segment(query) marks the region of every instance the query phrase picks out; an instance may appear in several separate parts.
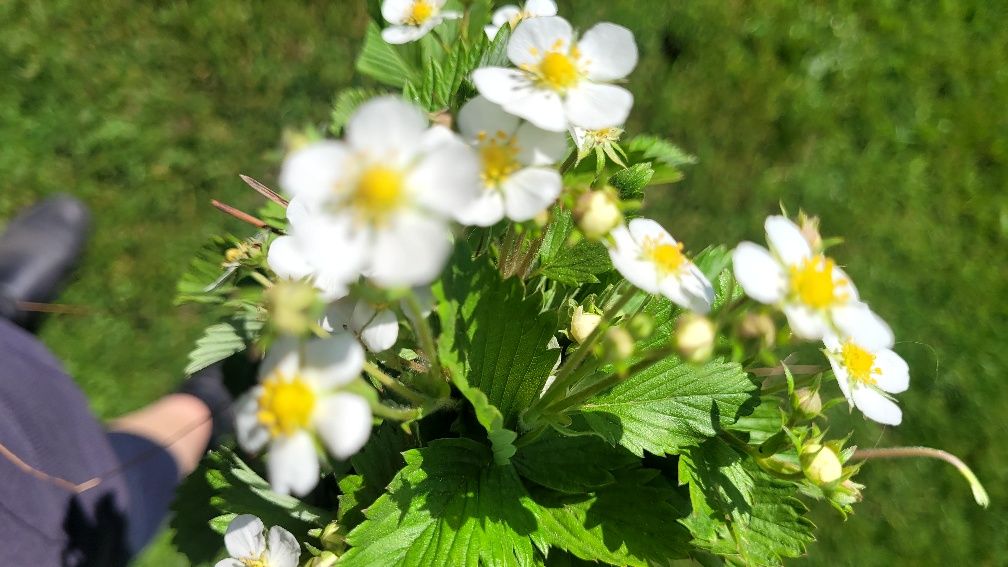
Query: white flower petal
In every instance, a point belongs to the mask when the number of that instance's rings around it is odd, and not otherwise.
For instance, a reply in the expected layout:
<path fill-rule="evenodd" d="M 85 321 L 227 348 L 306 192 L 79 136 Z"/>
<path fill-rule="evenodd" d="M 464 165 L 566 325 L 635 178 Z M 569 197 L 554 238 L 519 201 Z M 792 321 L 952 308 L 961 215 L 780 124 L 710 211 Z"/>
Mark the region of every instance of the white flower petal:
<path fill-rule="evenodd" d="M 279 179 L 280 184 L 284 191 L 297 199 L 301 199 L 310 206 L 331 199 L 333 195 L 333 190 L 344 177 L 349 154 L 345 145 L 340 142 L 326 140 L 313 143 L 289 155 L 284 161 Z"/>
<path fill-rule="evenodd" d="M 381 12 L 384 19 L 390 23 L 399 24 L 407 20 L 411 13 L 414 4 L 414 0 L 383 0 L 381 7 Z"/>
<path fill-rule="evenodd" d="M 531 219 L 551 205 L 559 195 L 562 189 L 562 178 L 557 170 L 535 167 L 530 167 L 521 170 L 510 176 L 502 185 L 502 191 L 504 195 L 504 204 L 507 216 L 514 221 L 522 222 Z"/>
<path fill-rule="evenodd" d="M 270 528 L 269 532 L 268 559 L 267 563 L 269 567 L 297 567 L 301 552 L 300 544 L 293 534 L 278 525 Z"/>
<path fill-rule="evenodd" d="M 483 29 L 488 38 L 492 41 L 494 40 L 501 27 L 502 26 L 489 25 L 485 25 Z"/>
<path fill-rule="evenodd" d="M 854 403 L 851 393 L 850 381 L 850 377 L 848 372 L 841 362 L 837 353 L 841 347 L 838 342 L 834 347 L 827 344 L 827 348 L 831 351 L 827 356 L 836 378 L 840 389 L 847 401 L 849 406 L 853 407 Z"/>
<path fill-rule="evenodd" d="M 458 113 L 458 129 L 466 140 L 476 140 L 481 134 L 490 136 L 494 136 L 499 131 L 509 136 L 514 135 L 520 124 L 520 120 L 515 116 L 506 112 L 497 104 L 482 96 L 477 96 L 465 104 Z"/>
<path fill-rule="evenodd" d="M 353 314 L 352 326 L 359 333 L 362 343 L 372 352 L 381 352 L 393 347 L 398 337 L 399 324 L 395 314 L 392 310 L 386 309 L 376 310 L 364 300 L 357 304 Z"/>
<path fill-rule="evenodd" d="M 859 300 L 859 294 L 857 289 L 853 282 L 843 269 L 838 266 L 834 266 L 833 273 L 833 280 L 838 289 L 838 293 L 845 294 L 847 302 L 854 302 Z"/>
<path fill-rule="evenodd" d="M 298 240 L 292 236 L 280 236 L 271 243 L 267 255 L 267 264 L 281 279 L 299 280 L 307 278 L 314 273 L 314 269 L 301 251 Z"/>
<path fill-rule="evenodd" d="M 508 43 L 507 53 L 510 60 L 517 67 L 524 65 L 537 65 L 543 56 L 548 52 L 557 50 L 565 52 L 569 49 L 573 36 L 573 31 L 570 24 L 562 18 L 553 16 L 523 20 L 515 29 Z"/>
<path fill-rule="evenodd" d="M 234 406 L 235 420 L 235 432 L 239 444 L 245 452 L 253 454 L 257 453 L 265 447 L 270 439 L 269 431 L 260 422 L 258 416 L 259 406 L 258 401 L 262 392 L 262 386 L 256 386 L 237 399 Z"/>
<path fill-rule="evenodd" d="M 494 12 L 491 20 L 493 25 L 499 29 L 502 26 L 509 23 L 512 19 L 521 15 L 521 9 L 517 6 L 508 4 L 501 7 Z"/>
<path fill-rule="evenodd" d="M 831 315 L 834 323 L 842 335 L 851 339 L 857 344 L 870 351 L 876 351 L 891 348 L 894 342 L 894 336 L 890 327 L 864 303 L 854 302 L 831 309 Z"/>
<path fill-rule="evenodd" d="M 398 97 L 392 96 L 383 96 L 372 99 L 361 105 L 350 118 L 346 126 L 346 139 L 354 150 L 365 152 L 370 158 L 384 164 L 403 164 L 414 155 L 428 126 L 428 122 L 420 109 Z"/>
<path fill-rule="evenodd" d="M 734 276 L 748 296 L 762 303 L 769 304 L 779 302 L 784 298 L 787 287 L 787 281 L 784 271 L 777 260 L 773 258 L 768 250 L 751 242 L 741 242 L 732 253 Z"/>
<path fill-rule="evenodd" d="M 493 189 L 487 189 L 482 192 L 478 198 L 471 202 L 468 206 L 461 210 L 457 217 L 460 222 L 465 225 L 472 225 L 485 227 L 492 226 L 505 217 L 504 200 L 500 191 Z"/>
<path fill-rule="evenodd" d="M 307 199 L 299 197 L 293 197 L 289 202 L 286 211 L 286 217 L 289 225 L 297 225 L 302 223 L 309 222 L 313 214 L 314 207 L 308 204 Z"/>
<path fill-rule="evenodd" d="M 229 554 L 234 558 L 240 559 L 251 558 L 258 558 L 266 551 L 266 539 L 263 533 L 265 528 L 263 523 L 258 517 L 248 514 L 244 514 L 235 517 L 229 524 L 224 536 L 225 546 Z"/>
<path fill-rule="evenodd" d="M 583 34 L 578 43 L 578 48 L 586 65 L 588 77 L 593 80 L 600 81 L 611 81 L 626 77 L 635 67 L 638 61 L 638 51 L 633 34 L 629 29 L 612 23 L 604 22 L 596 25 Z"/>
<path fill-rule="evenodd" d="M 339 333 L 348 332 L 352 332 L 350 325 L 350 321 L 357 301 L 351 298 L 343 298 L 339 300 L 331 303 L 327 306 L 321 324 L 322 328 L 328 332 L 335 332 Z"/>
<path fill-rule="evenodd" d="M 408 176 L 406 182 L 418 203 L 430 210 L 448 217 L 456 217 L 461 210 L 478 197 L 483 187 L 480 176 L 481 166 L 479 157 L 471 147 L 460 140 L 456 135 L 449 140 L 445 140 L 427 152 Z"/>
<path fill-rule="evenodd" d="M 304 344 L 304 372 L 309 372 L 318 382 L 318 387 L 326 389 L 342 386 L 352 381 L 360 375 L 365 361 L 365 353 L 354 337 L 346 333 L 339 333 L 327 338 L 312 339 Z"/>
<path fill-rule="evenodd" d="M 874 353 L 876 357 L 875 362 L 876 367 L 880 372 L 876 377 L 879 388 L 890 393 L 898 393 L 906 391 L 909 386 L 909 368 L 906 362 L 897 354 L 893 351 L 888 349 L 884 349 Z"/>
<path fill-rule="evenodd" d="M 516 69 L 500 67 L 482 67 L 472 72 L 472 80 L 480 94 L 492 102 L 503 105 L 527 98 L 535 88 L 526 74 Z"/>
<path fill-rule="evenodd" d="M 519 151 L 517 158 L 519 162 L 525 165 L 540 166 L 550 165 L 561 161 L 568 153 L 567 137 L 565 133 L 546 131 L 530 123 L 525 123 L 518 128 L 515 134 L 515 142 Z"/>
<path fill-rule="evenodd" d="M 805 259 L 812 255 L 810 246 L 795 223 L 783 216 L 776 215 L 768 217 L 765 221 L 765 228 L 767 240 L 771 250 L 787 267 L 799 264 Z"/>
<path fill-rule="evenodd" d="M 247 565 L 245 563 L 237 559 L 231 558 L 226 558 L 217 562 L 213 567 L 244 567 Z"/>
<path fill-rule="evenodd" d="M 524 10 L 531 17 L 540 17 L 555 16 L 558 12 L 556 3 L 552 0 L 528 0 L 524 5 Z"/>
<path fill-rule="evenodd" d="M 314 444 L 310 434 L 303 430 L 295 433 L 289 437 L 278 437 L 272 443 L 266 458 L 267 471 L 272 490 L 280 494 L 293 494 L 297 496 L 303 496 L 310 492 L 316 485 L 319 479 L 320 468 Z"/>
<path fill-rule="evenodd" d="M 705 314 L 709 312 L 714 300 L 714 290 L 712 285 L 700 269 L 691 263 L 687 272 L 679 276 L 667 277 L 666 280 L 675 279 L 684 301 L 680 302 L 667 295 L 671 299 L 681 306 L 699 314 Z"/>
<path fill-rule="evenodd" d="M 820 312 L 814 311 L 802 304 L 787 304 L 783 306 L 783 310 L 788 320 L 789 325 L 794 334 L 798 337 L 807 340 L 818 340 L 822 338 L 828 329 L 827 322 L 824 317 Z"/>
<path fill-rule="evenodd" d="M 634 102 L 633 96 L 627 89 L 613 85 L 583 81 L 568 91 L 564 102 L 564 106 L 567 118 L 572 125 L 590 129 L 598 129 L 619 126 L 626 121 Z"/>
<path fill-rule="evenodd" d="M 451 251 L 450 230 L 442 221 L 425 216 L 413 211 L 405 211 L 390 219 L 387 225 L 376 231 L 372 254 L 369 277 L 383 287 L 409 286 L 428 284 L 439 276 Z"/>
<path fill-rule="evenodd" d="M 332 454 L 338 459 L 345 460 L 361 449 L 366 443 L 372 428 L 372 413 L 368 402 L 358 395 L 347 393 L 337 393 L 322 400 L 316 420 L 316 428 L 320 437 Z"/>
<path fill-rule="evenodd" d="M 501 102 L 503 108 L 508 112 L 523 118 L 542 129 L 554 132 L 563 132 L 567 130 L 569 125 L 564 106 L 559 94 L 551 90 L 534 88 L 524 89 L 524 97 Z"/>
<path fill-rule="evenodd" d="M 394 25 L 384 28 L 381 32 L 382 39 L 388 43 L 394 45 L 399 45 L 419 40 L 428 33 L 429 33 L 433 26 L 426 25 L 422 26 L 400 25 Z"/>
<path fill-rule="evenodd" d="M 676 245 L 676 241 L 661 224 L 651 219 L 645 218 L 637 218 L 630 221 L 627 226 L 630 234 L 634 241 L 639 244 L 646 239 L 652 239 L 659 242 Z"/>
<path fill-rule="evenodd" d="M 610 258 L 615 268 L 631 283 L 637 287 L 649 293 L 659 293 L 659 279 L 655 266 L 650 262 L 640 260 L 640 248 L 634 240 L 626 226 L 620 226 L 610 232 L 615 244 L 608 246 Z"/>
<path fill-rule="evenodd" d="M 868 418 L 879 423 L 890 425 L 900 425 L 902 418 L 902 413 L 898 405 L 878 392 L 866 386 L 857 385 L 853 388 L 852 395 L 855 406 Z"/>
<path fill-rule="evenodd" d="M 279 373 L 288 377 L 294 376 L 299 372 L 301 365 L 299 350 L 299 342 L 296 338 L 289 336 L 282 336 L 273 343 L 260 366 L 259 375 L 261 379 L 269 377 L 275 373 Z"/>

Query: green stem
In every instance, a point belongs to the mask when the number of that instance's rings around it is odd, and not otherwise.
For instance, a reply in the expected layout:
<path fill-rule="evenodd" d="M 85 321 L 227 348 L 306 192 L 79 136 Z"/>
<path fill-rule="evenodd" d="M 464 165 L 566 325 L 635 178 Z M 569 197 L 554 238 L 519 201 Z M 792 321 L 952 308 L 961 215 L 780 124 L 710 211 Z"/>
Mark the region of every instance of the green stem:
<path fill-rule="evenodd" d="M 989 506 L 990 500 L 988 494 L 979 480 L 969 467 L 960 459 L 956 456 L 943 450 L 919 446 L 913 447 L 898 447 L 855 450 L 852 459 L 866 460 L 880 458 L 908 458 L 919 457 L 932 458 L 944 461 L 954 466 L 970 485 L 976 503 L 985 508 Z"/>
<path fill-rule="evenodd" d="M 792 473 L 785 473 L 767 466 L 765 462 L 765 458 L 759 454 L 758 450 L 729 432 L 722 430 L 719 434 L 720 437 L 744 452 L 752 458 L 761 469 L 771 475 L 783 480 L 794 481 L 800 480 L 804 478 L 804 474 L 800 472 Z"/>
<path fill-rule="evenodd" d="M 401 421 L 410 421 L 418 418 L 421 414 L 420 408 L 393 408 L 384 404 L 376 402 L 371 404 L 372 413 L 379 417 Z"/>
<path fill-rule="evenodd" d="M 373 378 L 381 384 L 405 399 L 416 405 L 424 405 L 427 400 L 419 394 L 401 383 L 384 372 L 374 363 L 370 361 L 366 361 L 364 365 L 364 370 Z"/>
<path fill-rule="evenodd" d="M 272 287 L 273 283 L 261 273 L 257 271 L 250 271 L 250 277 L 251 277 L 264 287 L 268 289 Z"/>
<path fill-rule="evenodd" d="M 576 147 L 568 156 L 565 160 L 561 165 L 559 169 L 560 174 L 563 175 L 566 173 L 576 165 L 577 161 L 578 152 Z"/>
<path fill-rule="evenodd" d="M 444 377 L 438 355 L 432 331 L 427 319 L 423 314 L 423 310 L 414 292 L 410 291 L 405 297 L 406 305 L 410 312 L 412 322 L 426 356 L 430 364 L 430 371 L 435 379 L 439 381 L 444 380 Z"/>

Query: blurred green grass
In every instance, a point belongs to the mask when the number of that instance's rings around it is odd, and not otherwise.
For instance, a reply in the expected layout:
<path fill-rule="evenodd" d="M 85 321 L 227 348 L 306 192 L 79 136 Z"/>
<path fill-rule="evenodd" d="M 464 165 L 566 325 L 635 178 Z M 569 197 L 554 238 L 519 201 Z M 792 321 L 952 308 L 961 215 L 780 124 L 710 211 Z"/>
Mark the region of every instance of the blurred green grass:
<path fill-rule="evenodd" d="M 822 215 L 824 232 L 848 239 L 836 252 L 873 306 L 889 320 L 913 369 L 912 389 L 900 397 L 906 419 L 900 428 L 883 429 L 851 416 L 860 445 L 928 444 L 953 450 L 970 462 L 992 493 L 992 509 L 980 511 L 951 467 L 931 462 L 878 462 L 867 465 L 861 478 L 869 487 L 854 517 L 844 524 L 828 510 L 816 510 L 820 539 L 804 562 L 817 565 L 1000 564 L 1008 539 L 1004 408 L 1008 395 L 1000 384 L 1008 365 L 1008 246 L 1008 5 L 973 0 L 929 3 L 836 1 L 814 3 L 701 0 L 674 3 L 563 1 L 562 12 L 582 28 L 604 18 L 635 30 L 643 57 L 630 85 L 638 98 L 629 130 L 664 134 L 701 159 L 680 185 L 651 193 L 648 209 L 691 247 L 761 238 L 761 220 L 781 203 Z M 134 409 L 175 387 L 187 352 L 203 322 L 200 312 L 171 306 L 174 283 L 199 243 L 214 232 L 246 230 L 206 205 L 212 196 L 248 208 L 257 202 L 236 177 L 239 171 L 267 181 L 274 179 L 283 127 L 325 123 L 333 93 L 353 80 L 353 56 L 367 16 L 362 3 L 318 1 L 304 3 L 200 0 L 157 3 L 8 0 L 0 5 L 0 136 L 0 219 L 47 193 L 66 191 L 82 197 L 94 210 L 98 226 L 82 269 L 61 301 L 89 307 L 90 315 L 51 320 L 42 339 L 63 359 L 103 418 Z M 136 563 L 150 566 L 185 565 L 163 540 Z"/>

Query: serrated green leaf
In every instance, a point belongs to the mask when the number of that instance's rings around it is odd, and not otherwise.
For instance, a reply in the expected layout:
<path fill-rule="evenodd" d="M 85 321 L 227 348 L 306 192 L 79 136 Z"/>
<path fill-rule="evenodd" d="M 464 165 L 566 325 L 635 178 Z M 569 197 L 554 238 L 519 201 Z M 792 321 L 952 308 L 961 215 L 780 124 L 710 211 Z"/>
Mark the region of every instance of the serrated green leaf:
<path fill-rule="evenodd" d="M 666 565 L 674 559 L 688 557 L 690 535 L 674 521 L 689 514 L 689 506 L 672 486 L 654 470 L 637 468 L 615 472 L 615 483 L 589 494 L 574 496 L 542 491 L 533 493 L 538 529 L 534 537 L 541 550 L 547 546 L 561 549 L 583 560 L 603 562 L 613 565 L 648 567 L 652 565 Z"/>
<path fill-rule="evenodd" d="M 550 263 L 563 249 L 573 229 L 574 224 L 572 212 L 569 209 L 557 207 L 554 211 L 550 222 L 544 234 L 539 253 L 541 263 L 545 265 Z"/>
<path fill-rule="evenodd" d="M 716 434 L 719 429 L 734 423 L 741 407 L 754 398 L 756 387 L 738 364 L 716 360 L 697 366 L 671 356 L 631 376 L 608 391 L 586 402 L 580 411 L 591 428 L 612 443 L 619 443 L 638 456 L 647 451 L 657 455 L 673 454 Z"/>
<path fill-rule="evenodd" d="M 631 162 L 637 162 L 650 161 L 654 170 L 654 175 L 650 181 L 651 185 L 676 182 L 683 178 L 682 167 L 688 165 L 696 163 L 696 157 L 687 153 L 667 140 L 649 135 L 638 135 L 623 143 L 623 147 Z"/>
<path fill-rule="evenodd" d="M 637 463 L 639 459 L 622 448 L 612 446 L 595 435 L 577 436 L 563 436 L 551 431 L 535 441 L 520 448 L 514 460 L 514 466 L 523 477 L 542 486 L 564 493 L 574 494 L 585 493 L 613 483 L 614 479 L 612 471 L 624 468 Z"/>
<path fill-rule="evenodd" d="M 650 163 L 637 163 L 631 167 L 620 171 L 609 178 L 609 184 L 616 189 L 621 199 L 626 200 L 642 200 L 645 194 L 644 189 L 650 181 L 654 173 L 654 171 Z"/>
<path fill-rule="evenodd" d="M 226 251 L 235 246 L 241 241 L 237 238 L 232 236 L 219 236 L 213 238 L 201 247 L 191 262 L 189 267 L 179 280 L 176 287 L 175 305 L 193 303 L 210 305 L 219 304 L 225 301 L 227 293 L 234 288 L 224 277 L 227 273 L 223 263 Z"/>
<path fill-rule="evenodd" d="M 494 462 L 499 465 L 504 465 L 509 463 L 516 450 L 514 443 L 517 437 L 517 433 L 505 427 L 503 416 L 499 409 L 492 405 L 482 391 L 470 385 L 462 372 L 453 375 L 453 382 L 462 394 L 472 405 L 479 423 L 485 428 L 492 450 Z"/>
<path fill-rule="evenodd" d="M 384 491 L 388 484 L 405 463 L 400 453 L 416 446 L 414 440 L 407 436 L 400 427 L 390 422 L 384 422 L 374 430 L 363 449 L 350 458 L 355 474 L 340 479 L 339 484 L 342 493 L 339 497 L 338 519 L 342 526 L 349 528 L 356 526 L 364 519 L 363 510 L 372 504 Z"/>
<path fill-rule="evenodd" d="M 581 240 L 571 247 L 562 249 L 551 261 L 540 268 L 540 272 L 543 276 L 565 284 L 574 285 L 599 282 L 597 275 L 613 268 L 607 250 L 600 241 Z"/>
<path fill-rule="evenodd" d="M 381 83 L 395 87 L 401 88 L 409 81 L 415 81 L 416 77 L 414 71 L 398 53 L 393 46 L 382 40 L 380 29 L 376 23 L 372 21 L 368 26 L 363 47 L 357 60 L 356 67 L 361 73 L 373 78 Z"/>
<path fill-rule="evenodd" d="M 431 442 L 428 447 L 409 451 L 404 454 L 407 465 L 392 481 L 386 494 L 380 497 L 366 512 L 366 520 L 348 535 L 349 550 L 340 559 L 338 565 L 347 566 L 392 565 L 426 567 L 433 565 L 510 567 L 535 565 L 535 556 L 529 536 L 535 528 L 535 518 L 527 507 L 524 489 L 516 472 L 509 466 L 494 466 L 487 447 L 468 439 L 443 439 Z"/>
<path fill-rule="evenodd" d="M 373 89 L 361 87 L 351 87 L 341 91 L 334 101 L 330 121 L 329 129 L 332 134 L 338 136 L 350 118 L 360 105 L 372 98 L 382 95 L 383 91 L 377 89 Z"/>
<path fill-rule="evenodd" d="M 196 342 L 195 349 L 189 353 L 189 362 L 184 371 L 188 376 L 243 350 L 256 339 L 264 326 L 264 322 L 258 313 L 250 309 L 239 313 L 228 321 L 212 325 L 206 328 L 203 334 Z"/>
<path fill-rule="evenodd" d="M 797 497 L 797 488 L 795 484 L 768 476 L 750 459 L 720 439 L 713 439 L 700 446 L 691 449 L 679 458 L 679 483 L 689 485 L 693 513 L 681 522 L 693 533 L 695 544 L 723 557 L 730 563 L 741 565 L 781 565 L 784 557 L 798 557 L 804 553 L 806 545 L 814 541 L 813 524 L 802 515 L 808 510 Z"/>

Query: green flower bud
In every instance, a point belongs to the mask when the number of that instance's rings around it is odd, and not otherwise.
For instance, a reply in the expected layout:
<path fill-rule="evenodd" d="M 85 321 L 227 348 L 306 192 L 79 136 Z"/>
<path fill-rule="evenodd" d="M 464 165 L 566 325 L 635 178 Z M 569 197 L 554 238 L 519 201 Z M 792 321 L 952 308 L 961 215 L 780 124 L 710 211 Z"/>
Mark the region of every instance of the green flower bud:
<path fill-rule="evenodd" d="M 837 454 L 832 448 L 815 443 L 811 443 L 803 447 L 800 458 L 803 470 L 807 478 L 817 485 L 824 485 L 832 483 L 839 479 L 843 475 L 842 464 Z"/>
<path fill-rule="evenodd" d="M 822 402 L 817 390 L 809 388 L 798 388 L 794 393 L 796 404 L 796 411 L 803 417 L 807 419 L 811 419 L 819 415 L 822 410 Z"/>
<path fill-rule="evenodd" d="M 582 306 L 577 306 L 572 316 L 570 330 L 570 337 L 578 343 L 584 342 L 587 338 L 595 329 L 601 321 L 601 316 L 590 312 L 585 312 Z"/>
<path fill-rule="evenodd" d="M 769 315 L 748 313 L 744 317 L 739 326 L 739 331 L 742 336 L 746 338 L 760 340 L 765 347 L 770 347 L 775 344 L 776 336 L 776 327 L 773 320 Z"/>
<path fill-rule="evenodd" d="M 301 281 L 280 281 L 265 291 L 265 304 L 270 316 L 270 322 L 275 329 L 281 333 L 297 336 L 302 336 L 310 333 L 312 328 L 316 325 L 323 307 L 315 289 L 311 284 Z"/>
<path fill-rule="evenodd" d="M 619 204 L 619 200 L 613 195 L 606 191 L 592 191 L 582 195 L 578 200 L 574 210 L 574 216 L 579 228 L 587 238 L 595 240 L 600 239 L 623 222 L 623 216 Z"/>
<path fill-rule="evenodd" d="M 625 329 L 621 327 L 611 327 L 606 331 L 604 341 L 605 352 L 608 359 L 612 361 L 621 361 L 626 359 L 633 355 L 635 348 L 635 341 L 632 335 Z"/>
<path fill-rule="evenodd" d="M 698 363 L 708 360 L 712 354 L 716 335 L 716 329 L 712 321 L 706 317 L 694 314 L 690 314 L 679 319 L 675 339 L 675 346 L 680 355 L 685 359 L 691 362 Z"/>
<path fill-rule="evenodd" d="M 329 551 L 325 551 L 318 556 L 312 558 L 305 563 L 303 567 L 333 567 L 340 557 Z"/>
<path fill-rule="evenodd" d="M 335 520 L 326 526 L 319 537 L 323 549 L 330 551 L 342 551 L 345 547 L 345 538 L 340 526 Z"/>
<path fill-rule="evenodd" d="M 649 337 L 654 331 L 654 319 L 649 315 L 642 313 L 632 318 L 627 325 L 629 332 L 637 339 L 641 339 Z"/>

